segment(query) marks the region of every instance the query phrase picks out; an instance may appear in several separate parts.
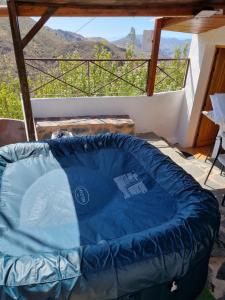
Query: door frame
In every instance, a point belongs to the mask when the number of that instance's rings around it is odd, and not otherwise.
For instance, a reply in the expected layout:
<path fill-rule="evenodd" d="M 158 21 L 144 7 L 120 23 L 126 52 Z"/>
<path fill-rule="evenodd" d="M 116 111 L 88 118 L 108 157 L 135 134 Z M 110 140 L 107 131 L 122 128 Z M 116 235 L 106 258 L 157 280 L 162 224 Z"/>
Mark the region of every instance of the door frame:
<path fill-rule="evenodd" d="M 197 127 L 194 138 L 193 147 L 196 147 L 197 139 L 198 139 L 198 135 L 201 123 L 201 120 L 203 116 L 202 113 L 202 111 L 206 103 L 207 98 L 207 94 L 210 86 L 212 73 L 213 73 L 216 63 L 216 57 L 219 49 L 224 48 L 225 48 L 225 45 L 215 45 L 215 49 L 213 57 L 213 61 L 210 72 L 209 77 L 207 81 L 206 88 L 204 94 L 204 98 L 201 105 L 201 109 L 199 114 L 197 123 Z"/>

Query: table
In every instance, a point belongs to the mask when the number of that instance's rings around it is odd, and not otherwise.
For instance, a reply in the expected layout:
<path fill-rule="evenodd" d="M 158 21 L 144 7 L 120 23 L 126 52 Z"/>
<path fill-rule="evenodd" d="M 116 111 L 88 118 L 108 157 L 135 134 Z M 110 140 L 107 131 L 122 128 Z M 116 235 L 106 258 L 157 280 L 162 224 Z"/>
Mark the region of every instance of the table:
<path fill-rule="evenodd" d="M 219 150 L 220 140 L 218 137 L 220 137 L 223 131 L 225 131 L 225 124 L 223 123 L 224 124 L 219 124 L 219 129 L 215 142 L 211 156 L 213 158 L 215 158 L 218 151 Z M 209 111 L 202 111 L 202 114 L 205 116 L 210 120 L 216 124 L 218 124 L 215 121 L 213 113 L 213 110 Z"/>

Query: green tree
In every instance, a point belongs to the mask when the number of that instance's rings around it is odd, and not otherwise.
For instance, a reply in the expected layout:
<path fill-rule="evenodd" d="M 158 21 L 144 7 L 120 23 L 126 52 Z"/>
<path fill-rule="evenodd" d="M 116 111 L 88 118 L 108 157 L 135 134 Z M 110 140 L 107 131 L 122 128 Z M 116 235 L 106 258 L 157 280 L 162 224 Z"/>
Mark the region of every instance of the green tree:
<path fill-rule="evenodd" d="M 11 59 L 5 55 L 2 55 L 1 59 L 2 61 L 0 72 L 0 117 L 9 118 L 22 119 L 23 117 L 22 108 L 21 104 L 20 97 L 19 81 L 17 76 L 18 75 L 13 73 L 13 67 Z"/>
<path fill-rule="evenodd" d="M 44 71 L 46 75 L 29 66 L 28 68 L 28 78 L 32 97 L 72 97 L 95 96 L 136 96 L 146 94 L 147 63 L 132 60 L 128 61 L 111 61 L 113 55 L 101 44 L 95 47 L 95 56 L 91 62 L 74 61 L 42 62 L 31 62 L 34 66 Z M 0 117 L 15 118 L 21 119 L 23 117 L 20 98 L 20 92 L 18 79 L 16 75 L 13 71 L 12 61 L 9 57 L 3 56 L 3 66 L 0 70 Z M 188 46 L 186 46 L 182 49 L 176 49 L 174 56 L 175 60 L 159 60 L 158 64 L 156 81 L 155 92 L 172 91 L 178 90 L 182 88 L 186 70 L 187 61 L 179 59 L 187 56 Z M 130 46 L 129 46 L 125 58 L 130 59 L 134 57 L 134 42 L 136 38 L 134 30 L 131 30 Z M 80 59 L 79 55 L 76 53 L 63 58 L 72 59 Z M 53 76 L 58 78 L 60 80 L 54 80 Z M 68 85 L 64 84 L 65 81 Z"/>

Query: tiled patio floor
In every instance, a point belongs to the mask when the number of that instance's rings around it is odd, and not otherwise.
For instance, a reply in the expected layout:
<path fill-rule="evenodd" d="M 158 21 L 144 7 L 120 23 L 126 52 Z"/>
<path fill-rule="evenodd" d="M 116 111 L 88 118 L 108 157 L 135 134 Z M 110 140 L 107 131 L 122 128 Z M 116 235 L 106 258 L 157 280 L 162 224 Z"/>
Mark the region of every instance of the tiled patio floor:
<path fill-rule="evenodd" d="M 217 165 L 214 169 L 208 181 L 206 186 L 203 185 L 204 180 L 208 172 L 211 165 L 211 161 L 206 163 L 195 158 L 191 159 L 185 158 L 182 154 L 177 148 L 173 146 L 169 146 L 164 140 L 151 133 L 147 134 L 139 135 L 140 137 L 145 139 L 158 148 L 165 154 L 167 155 L 174 161 L 190 174 L 205 188 L 211 190 L 218 200 L 220 204 L 221 218 L 221 224 L 219 237 L 219 241 L 215 244 L 211 259 L 210 260 L 208 282 L 208 287 L 209 289 L 217 300 L 225 300 L 225 207 L 221 207 L 221 202 L 223 195 L 225 192 L 225 173 L 223 177 L 220 174 L 220 169 Z"/>

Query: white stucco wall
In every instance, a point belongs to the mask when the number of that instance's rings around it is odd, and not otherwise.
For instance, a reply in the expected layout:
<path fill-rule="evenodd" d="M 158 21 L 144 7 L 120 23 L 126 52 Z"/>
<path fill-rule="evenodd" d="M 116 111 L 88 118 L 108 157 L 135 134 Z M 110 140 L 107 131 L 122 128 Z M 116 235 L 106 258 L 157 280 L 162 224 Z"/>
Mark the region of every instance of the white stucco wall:
<path fill-rule="evenodd" d="M 32 105 L 34 117 L 38 118 L 51 117 L 69 117 L 84 116 L 107 115 L 129 115 L 134 120 L 137 134 L 152 131 L 165 138 L 172 143 L 178 142 L 177 141 L 176 133 L 181 106 L 184 95 L 183 89 L 182 91 L 162 93 L 149 97 L 145 96 L 135 97 L 101 97 L 65 99 L 32 99 Z"/>
<path fill-rule="evenodd" d="M 221 28 L 214 30 L 209 31 L 198 35 L 193 35 L 190 51 L 190 68 L 188 74 L 185 90 L 183 102 L 181 109 L 180 114 L 179 124 L 177 132 L 177 139 L 180 144 L 185 147 L 192 146 L 194 142 L 195 136 L 198 126 L 199 115 L 201 114 L 202 107 L 208 82 L 214 57 L 216 48 L 216 45 L 225 45 L 225 27 L 221 27 Z"/>

